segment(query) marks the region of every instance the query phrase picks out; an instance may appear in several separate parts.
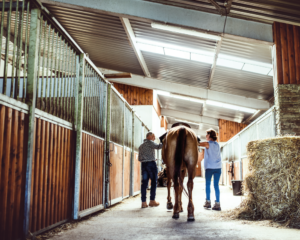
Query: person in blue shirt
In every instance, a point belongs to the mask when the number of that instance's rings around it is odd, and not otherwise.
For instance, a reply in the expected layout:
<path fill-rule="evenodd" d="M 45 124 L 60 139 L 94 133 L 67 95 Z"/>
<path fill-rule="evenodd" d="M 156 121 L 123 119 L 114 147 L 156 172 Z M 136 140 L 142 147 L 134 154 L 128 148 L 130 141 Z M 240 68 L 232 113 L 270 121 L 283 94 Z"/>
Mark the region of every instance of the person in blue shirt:
<path fill-rule="evenodd" d="M 204 154 L 204 167 L 205 171 L 206 191 L 206 200 L 204 206 L 204 208 L 211 208 L 211 204 L 210 193 L 211 192 L 210 188 L 212 176 L 214 177 L 214 186 L 216 198 L 215 204 L 212 210 L 216 210 L 219 211 L 221 210 L 220 203 L 220 195 L 219 182 L 221 174 L 222 162 L 221 160 L 220 147 L 217 141 L 216 143 L 217 138 L 217 134 L 215 130 L 211 129 L 210 129 L 206 131 L 207 133 L 206 138 L 207 142 L 203 142 L 198 145 L 205 147 Z"/>

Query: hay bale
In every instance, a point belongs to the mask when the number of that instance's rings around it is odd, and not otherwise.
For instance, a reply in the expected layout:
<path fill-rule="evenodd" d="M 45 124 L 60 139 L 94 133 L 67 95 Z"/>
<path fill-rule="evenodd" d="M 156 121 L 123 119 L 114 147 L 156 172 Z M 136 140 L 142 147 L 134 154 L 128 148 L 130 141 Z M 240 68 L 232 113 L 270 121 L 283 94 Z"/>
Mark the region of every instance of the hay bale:
<path fill-rule="evenodd" d="M 246 177 L 244 183 L 244 192 L 246 197 L 239 208 L 235 212 L 236 217 L 250 219 L 268 219 L 281 222 L 291 227 L 300 228 L 300 144 L 300 137 L 289 136 L 287 137 L 280 137 L 254 141 L 249 142 L 247 147 L 249 162 L 249 173 Z"/>

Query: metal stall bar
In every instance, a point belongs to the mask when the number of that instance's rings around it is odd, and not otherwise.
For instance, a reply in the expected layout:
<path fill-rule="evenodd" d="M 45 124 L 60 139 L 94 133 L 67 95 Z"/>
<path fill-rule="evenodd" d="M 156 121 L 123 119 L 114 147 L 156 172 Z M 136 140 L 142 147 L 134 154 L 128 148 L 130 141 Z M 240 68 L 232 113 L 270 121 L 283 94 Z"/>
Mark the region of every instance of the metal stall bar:
<path fill-rule="evenodd" d="M 111 106 L 111 84 L 107 84 L 107 96 L 106 121 L 106 125 L 105 144 L 105 189 L 105 198 L 104 205 L 106 209 L 109 205 L 110 207 L 109 200 L 109 187 L 110 178 L 109 180 L 110 172 L 110 167 L 111 165 L 109 156 L 110 152 L 110 126 L 111 120 L 110 122 Z"/>
<path fill-rule="evenodd" d="M 132 139 L 131 156 L 130 173 L 130 196 L 134 196 L 134 149 L 135 137 L 134 139 L 135 132 L 135 128 L 134 124 L 135 118 L 135 113 L 136 112 L 132 111 Z"/>
<path fill-rule="evenodd" d="M 26 175 L 25 186 L 25 201 L 24 214 L 23 235 L 24 239 L 27 235 L 29 230 L 30 206 L 30 202 L 32 171 L 33 148 L 34 140 L 34 126 L 35 112 L 36 94 L 36 90 L 38 74 L 39 69 L 37 68 L 38 64 L 38 55 L 40 28 L 40 22 L 41 10 L 36 8 L 31 10 L 31 24 L 30 31 L 28 65 L 28 72 L 27 91 L 26 102 L 29 108 L 28 134 L 27 153 Z"/>
<path fill-rule="evenodd" d="M 76 73 L 76 77 L 77 81 L 75 95 L 75 113 L 76 123 L 75 127 L 76 135 L 76 144 L 75 167 L 75 179 L 74 194 L 73 215 L 73 219 L 78 219 L 79 207 L 80 182 L 81 157 L 82 139 L 83 105 L 83 93 L 85 89 L 85 77 L 84 79 L 85 73 L 85 58 L 84 54 L 80 54 L 80 57 L 76 56 L 76 66 L 77 64 Z"/>

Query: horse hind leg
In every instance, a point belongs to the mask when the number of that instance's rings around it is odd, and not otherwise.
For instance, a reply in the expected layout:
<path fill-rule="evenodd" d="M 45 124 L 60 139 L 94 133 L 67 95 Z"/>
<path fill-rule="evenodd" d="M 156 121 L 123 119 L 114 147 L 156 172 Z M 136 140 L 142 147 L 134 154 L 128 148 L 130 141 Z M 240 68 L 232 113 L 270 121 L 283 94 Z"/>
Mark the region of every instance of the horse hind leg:
<path fill-rule="evenodd" d="M 167 187 L 168 189 L 167 204 L 167 209 L 169 210 L 173 209 L 173 204 L 172 204 L 170 191 L 171 185 L 172 182 L 170 178 L 168 177 Z"/>
<path fill-rule="evenodd" d="M 179 218 L 179 200 L 178 202 L 179 198 L 179 184 L 178 179 L 174 179 L 174 183 L 175 195 L 175 204 L 173 210 L 173 214 L 172 218 L 177 219 Z"/>
<path fill-rule="evenodd" d="M 183 189 L 181 185 L 179 185 L 179 190 L 180 188 L 179 193 L 179 211 L 182 212 L 183 212 L 182 201 L 182 195 Z M 186 168 L 184 168 L 181 172 L 181 178 L 184 183 L 184 179 L 186 174 Z"/>
<path fill-rule="evenodd" d="M 189 201 L 187 211 L 188 209 L 188 221 L 193 221 L 195 220 L 194 215 L 194 205 L 192 200 L 192 196 L 193 186 L 194 185 L 193 181 L 195 174 L 195 169 L 191 167 L 188 170 L 188 182 L 187 184 L 189 197 Z"/>

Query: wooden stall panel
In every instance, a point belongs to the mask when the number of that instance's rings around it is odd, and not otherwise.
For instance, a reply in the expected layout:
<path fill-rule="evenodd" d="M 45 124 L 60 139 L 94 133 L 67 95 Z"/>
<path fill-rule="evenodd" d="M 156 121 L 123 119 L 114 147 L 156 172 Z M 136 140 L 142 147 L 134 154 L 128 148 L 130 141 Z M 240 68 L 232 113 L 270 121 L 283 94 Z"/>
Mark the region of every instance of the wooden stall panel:
<path fill-rule="evenodd" d="M 131 155 L 131 151 L 125 150 L 124 168 L 124 181 L 123 185 L 124 187 L 123 192 L 123 196 L 124 198 L 129 196 L 130 192 L 130 163 Z"/>
<path fill-rule="evenodd" d="M 243 179 L 245 179 L 245 178 L 249 172 L 249 159 L 246 158 L 242 160 L 243 172 Z"/>
<path fill-rule="evenodd" d="M 138 160 L 138 153 L 134 153 L 134 192 L 140 191 L 141 189 L 141 164 Z"/>
<path fill-rule="evenodd" d="M 24 130 L 27 123 L 27 115 L 18 111 L 2 105 L 0 105 L 0 238 L 7 240 L 21 238 L 23 218 L 24 208 L 25 184 L 26 168 L 26 154 L 27 132 Z"/>
<path fill-rule="evenodd" d="M 57 223 L 63 220 L 69 219 L 71 215 L 74 180 L 74 139 L 75 139 L 73 131 L 49 122 L 35 118 L 35 137 L 32 168 L 31 208 L 30 217 L 30 231 L 35 232 Z"/>
<path fill-rule="evenodd" d="M 226 166 L 227 181 L 227 185 L 230 186 L 231 186 L 232 182 L 231 184 L 232 177 L 232 174 L 227 171 L 230 171 L 231 167 L 231 163 L 227 163 Z"/>
<path fill-rule="evenodd" d="M 104 147 L 104 141 L 98 138 L 82 132 L 82 146 L 81 169 L 80 192 L 80 211 L 81 211 L 103 204 L 103 169 Z"/>
<path fill-rule="evenodd" d="M 202 173 L 201 175 L 201 161 L 203 160 L 204 156 L 203 157 L 203 152 L 201 151 L 202 152 L 198 152 L 198 161 L 196 167 L 196 175 L 197 177 L 201 177 Z"/>
<path fill-rule="evenodd" d="M 114 149 L 110 153 L 110 161 L 112 165 L 110 168 L 110 200 L 112 200 L 123 197 L 122 196 L 123 176 L 123 149 L 121 146 L 114 144 Z M 113 145 L 112 143 L 110 149 L 112 150 Z"/>
<path fill-rule="evenodd" d="M 239 162 L 234 162 L 234 180 L 240 180 L 240 166 Z"/>

